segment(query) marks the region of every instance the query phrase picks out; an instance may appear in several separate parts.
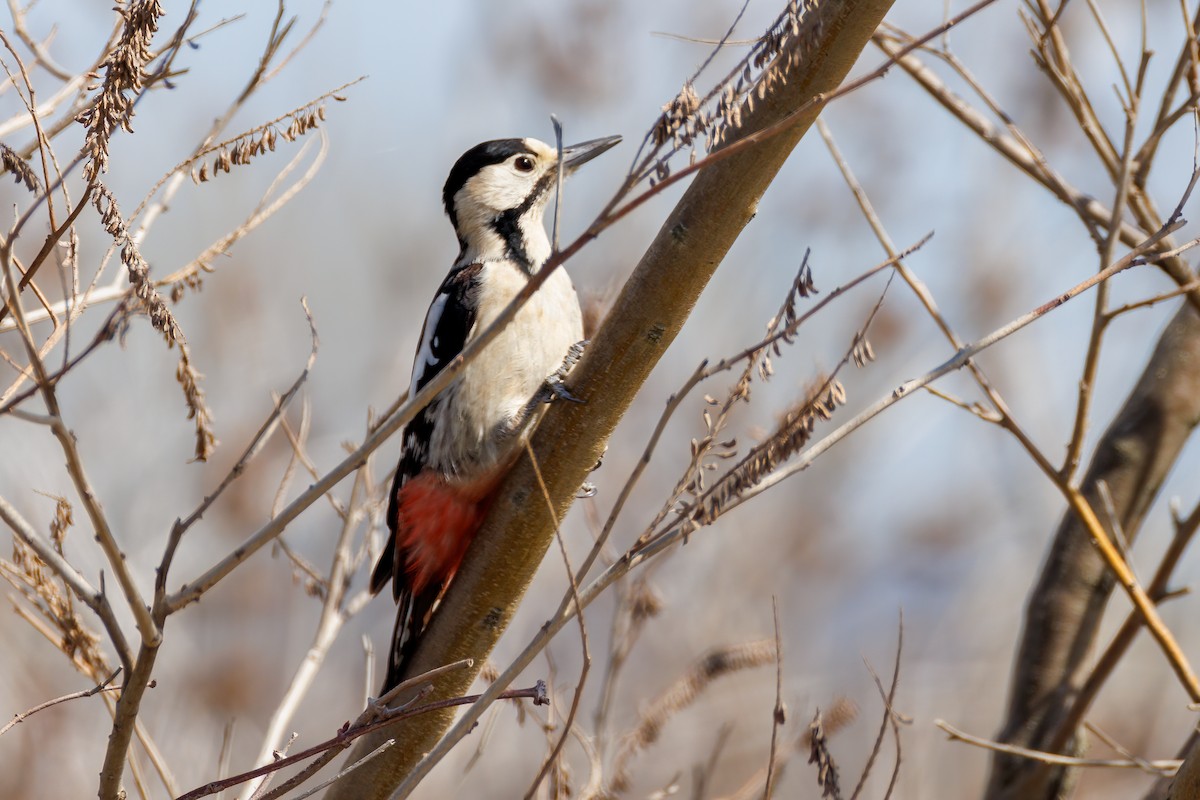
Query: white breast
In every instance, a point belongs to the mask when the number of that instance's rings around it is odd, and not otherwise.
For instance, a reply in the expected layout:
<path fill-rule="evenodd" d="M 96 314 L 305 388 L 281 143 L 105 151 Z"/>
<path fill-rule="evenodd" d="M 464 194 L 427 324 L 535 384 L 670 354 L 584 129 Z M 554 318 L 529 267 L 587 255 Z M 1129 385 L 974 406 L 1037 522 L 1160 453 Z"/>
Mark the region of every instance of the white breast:
<path fill-rule="evenodd" d="M 547 280 L 499 335 L 469 363 L 439 404 L 430 450 L 432 466 L 463 479 L 487 470 L 508 457 L 524 438 L 522 414 L 547 377 L 560 368 L 569 348 L 583 338 L 581 314 L 577 295 L 568 274 L 560 268 Z M 490 325 L 527 283 L 527 273 L 509 261 L 486 262 L 479 277 L 476 319 L 467 343 L 471 342 Z"/>

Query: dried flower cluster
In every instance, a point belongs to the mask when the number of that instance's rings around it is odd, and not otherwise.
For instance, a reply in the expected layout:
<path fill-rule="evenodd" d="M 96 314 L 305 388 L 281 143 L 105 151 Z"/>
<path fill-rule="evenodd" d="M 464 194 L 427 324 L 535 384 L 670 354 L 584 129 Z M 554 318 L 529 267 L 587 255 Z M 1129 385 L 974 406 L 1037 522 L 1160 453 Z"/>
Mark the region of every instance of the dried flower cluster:
<path fill-rule="evenodd" d="M 76 119 L 87 128 L 85 147 L 91 160 L 84 168 L 84 175 L 90 180 L 108 169 L 109 139 L 118 126 L 132 132 L 130 123 L 137 94 L 143 88 L 144 68 L 152 56 L 150 45 L 164 11 L 158 0 L 141 0 L 123 8 L 117 5 L 117 11 L 125 20 L 121 38 L 102 64 L 105 77 L 98 96 L 92 106 L 79 114 Z"/>
<path fill-rule="evenodd" d="M 802 3 L 795 0 L 790 0 L 787 7 L 776 19 L 753 49 L 748 59 L 755 69 L 762 69 L 778 56 L 783 55 L 783 61 L 775 65 L 773 69 L 787 71 L 795 64 L 797 45 L 805 43 L 801 38 L 803 33 L 805 40 L 810 42 L 816 39 L 821 31 L 818 25 L 807 25 L 806 20 L 809 10 L 815 7 L 813 0 L 806 0 Z M 760 99 L 771 89 L 770 84 L 781 76 L 776 75 L 768 78 L 768 84 L 765 89 L 758 90 Z"/>
<path fill-rule="evenodd" d="M 63 546 L 68 529 L 74 524 L 73 511 L 71 504 L 65 497 L 55 496 L 56 503 L 55 516 L 50 525 L 51 542 L 59 555 L 64 555 Z"/>
<path fill-rule="evenodd" d="M 796 306 L 797 300 L 806 299 L 819 292 L 815 285 L 809 263 L 809 254 L 806 250 L 804 258 L 780 313 L 770 320 L 767 327 L 769 334 L 778 336 L 769 347 L 761 352 L 759 372 L 763 380 L 768 380 L 773 373 L 773 367 L 770 357 L 771 351 L 777 356 L 781 355 L 781 344 L 794 344 L 798 317 Z"/>
<path fill-rule="evenodd" d="M 672 139 L 675 149 L 690 145 L 698 130 L 704 129 L 697 124 L 703 124 L 697 112 L 701 110 L 701 103 L 690 81 L 685 84 L 677 97 L 662 107 L 662 114 L 652 130 L 652 140 L 656 146 L 664 144 L 668 139 Z"/>
<path fill-rule="evenodd" d="M 822 789 L 822 797 L 832 797 L 836 800 L 840 800 L 841 796 L 837 767 L 828 748 L 827 741 L 820 709 L 818 707 L 809 728 L 811 752 L 809 763 L 816 763 L 818 772 L 817 778 L 818 784 Z"/>
<path fill-rule="evenodd" d="M 621 747 L 614 761 L 611 789 L 615 794 L 628 791 L 630 779 L 629 768 L 631 760 L 641 751 L 656 742 L 665 724 L 680 711 L 690 706 L 703 691 L 717 678 L 739 671 L 774 663 L 776 656 L 775 640 L 762 640 L 712 650 L 700 659 L 641 714 L 639 724 L 623 738 Z"/>
<path fill-rule="evenodd" d="M 779 310 L 768 323 L 766 337 L 749 349 L 734 357 L 723 360 L 706 372 L 703 366 L 696 376 L 707 377 L 729 369 L 737 363 L 745 362 L 740 375 L 722 401 L 706 394 L 705 401 L 708 406 L 701 414 L 707 430 L 705 436 L 691 441 L 691 456 L 688 466 L 667 501 L 635 545 L 639 547 L 654 539 L 659 525 L 673 509 L 680 516 L 684 541 L 697 528 L 712 521 L 720 512 L 719 507 L 710 515 L 697 514 L 694 509 L 703 508 L 713 494 L 706 481 L 706 474 L 718 470 L 718 463 L 709 459 L 729 460 L 737 457 L 737 442 L 735 438 L 720 439 L 733 408 L 739 402 L 749 402 L 753 377 L 756 373 L 766 382 L 774 372 L 770 357 L 772 350 L 778 356 L 781 352 L 781 343 L 791 344 L 794 340 L 797 320 L 796 302 L 817 292 L 806 253 L 796 276 Z M 716 482 L 717 489 L 731 477 L 727 472 Z M 686 494 L 692 498 L 688 504 L 679 504 L 680 498 Z M 729 497 L 722 494 L 722 506 Z"/>
<path fill-rule="evenodd" d="M 11 563 L 0 561 L 0 573 L 25 599 L 40 616 L 52 625 L 58 638 L 57 645 L 76 667 L 90 678 L 99 681 L 112 673 L 99 648 L 100 637 L 85 626 L 76 611 L 70 592 L 60 579 L 55 579 L 53 570 L 24 542 L 14 535 Z M 62 555 L 62 542 L 72 521 L 72 508 L 61 496 L 57 501 L 55 518 L 51 523 L 51 538 L 56 550 Z M 47 636 L 52 636 L 51 630 L 40 624 L 34 625 Z M 27 612 L 18 607 L 18 612 L 24 616 Z"/>
<path fill-rule="evenodd" d="M 795 324 L 798 318 L 796 302 L 817 292 L 806 252 L 805 257 L 779 310 L 768 323 L 766 338 L 741 356 L 747 361 L 738 379 L 722 402 L 706 395 L 707 404 L 718 408 L 715 416 L 706 409 L 702 416 L 707 428 L 707 436 L 692 441 L 692 464 L 681 491 L 692 496 L 690 509 L 705 508 L 715 495 L 720 497 L 720 507 L 713 507 L 705 514 L 691 513 L 686 524 L 688 533 L 699 523 L 707 524 L 714 520 L 731 494 L 725 494 L 727 486 L 735 493 L 752 484 L 733 477 L 741 469 L 755 482 L 794 452 L 772 458 L 763 456 L 762 451 L 774 441 L 781 445 L 782 429 L 756 448 L 739 464 L 720 478 L 712 489 L 706 484 L 705 473 L 715 471 L 718 464 L 704 460 L 710 456 L 727 460 L 737 457 L 736 440 L 716 441 L 726 424 L 732 408 L 738 401 L 749 402 L 753 377 L 756 372 L 763 381 L 769 380 L 774 373 L 770 354 L 781 355 L 781 345 L 795 342 Z M 804 434 L 804 441 L 791 443 L 798 450 L 811 434 L 811 429 Z M 758 468 L 751 467 L 750 462 L 757 460 Z M 842 388 L 835 381 L 839 394 Z M 782 428 L 789 428 L 786 421 Z M 819 402 L 816 407 L 825 408 Z"/>
<path fill-rule="evenodd" d="M 103 226 L 120 248 L 122 262 L 126 267 L 131 286 L 149 317 L 153 326 L 163 334 L 168 344 L 173 345 L 184 339 L 183 334 L 170 310 L 159 294 L 149 276 L 149 266 L 135 244 L 117 205 L 115 198 L 107 187 L 98 183 L 92 195 L 92 201 L 100 215 Z"/>
<path fill-rule="evenodd" d="M 198 386 L 201 375 L 195 368 L 190 359 L 190 353 L 185 343 L 180 342 L 180 356 L 176 371 L 176 379 L 181 384 L 188 410 L 187 418 L 193 421 L 196 435 L 194 459 L 205 462 L 218 443 L 213 426 L 211 413 L 206 404 L 204 391 Z"/>
<path fill-rule="evenodd" d="M 163 334 L 168 346 L 178 345 L 180 356 L 176 371 L 176 378 L 183 390 L 188 410 L 187 417 L 194 422 L 196 433 L 195 459 L 205 461 L 218 443 L 212 427 L 212 418 L 199 383 L 201 376 L 192 363 L 184 335 L 178 323 L 149 276 L 149 266 L 135 244 L 111 191 L 98 181 L 92 196 L 93 203 L 100 214 L 103 226 L 121 249 L 121 258 L 126 267 L 134 294 L 149 317 L 153 326 Z"/>
<path fill-rule="evenodd" d="M 669 158 L 680 150 L 693 147 L 695 140 L 704 134 L 704 150 L 709 153 L 728 139 L 731 132 L 742 129 L 744 113 L 752 111 L 756 102 L 764 99 L 776 86 L 785 84 L 805 44 L 819 35 L 819 27 L 807 21 L 814 0 L 791 0 L 742 61 L 703 98 L 697 96 L 691 80 L 686 82 L 678 95 L 662 108 L 662 113 L 651 131 L 650 139 L 657 148 L 671 141 L 671 151 L 653 162 L 651 185 L 670 176 Z M 693 148 L 690 162 L 695 163 L 696 152 Z"/>
<path fill-rule="evenodd" d="M 695 524 L 708 525 L 720 516 L 728 502 L 756 485 L 780 465 L 803 448 L 811 438 L 818 422 L 828 421 L 839 406 L 845 404 L 846 396 L 842 384 L 833 377 L 824 380 L 799 404 L 787 412 L 777 430 L 763 442 L 751 450 L 743 460 L 720 478 L 716 484 L 699 499 L 689 516 Z"/>
<path fill-rule="evenodd" d="M 632 586 L 628 600 L 630 620 L 635 624 L 641 624 L 659 615 L 662 611 L 664 602 L 660 593 L 646 579 L 640 579 Z"/>
<path fill-rule="evenodd" d="M 179 303 L 183 298 L 188 289 L 198 293 L 203 287 L 203 276 L 198 272 L 193 272 L 184 276 L 177 282 L 172 285 L 170 291 L 170 298 L 172 303 Z M 200 264 L 201 269 L 212 271 L 205 262 Z"/>
<path fill-rule="evenodd" d="M 805 45 L 811 43 L 820 33 L 818 25 L 806 23 L 814 0 L 792 0 L 753 47 L 740 66 L 740 73 L 735 82 L 727 79 L 716 110 L 716 125 L 711 126 L 710 141 L 705 145 L 708 151 L 726 140 L 730 131 L 739 129 L 742 124 L 742 108 L 752 112 L 756 101 L 764 99 L 776 86 L 785 84 Z M 756 78 L 755 71 L 761 72 Z M 819 18 L 814 14 L 811 19 Z"/>
<path fill-rule="evenodd" d="M 197 156 L 196 160 L 215 153 L 211 161 L 203 164 L 197 169 L 192 169 L 191 176 L 194 182 L 202 183 L 223 172 L 228 174 L 233 167 L 248 164 L 252 159 L 269 151 L 274 151 L 279 139 L 291 142 L 317 127 L 325 118 L 325 107 L 323 103 L 313 103 L 281 118 L 246 132 L 235 138 L 207 150 Z"/>
<path fill-rule="evenodd" d="M 32 192 L 40 194 L 42 190 L 39 179 L 28 162 L 6 145 L 0 143 L 0 163 L 4 171 L 13 175 L 17 183 L 23 185 Z"/>
<path fill-rule="evenodd" d="M 861 333 L 856 336 L 851 353 L 852 360 L 858 368 L 862 368 L 875 360 L 875 355 L 869 340 Z"/>

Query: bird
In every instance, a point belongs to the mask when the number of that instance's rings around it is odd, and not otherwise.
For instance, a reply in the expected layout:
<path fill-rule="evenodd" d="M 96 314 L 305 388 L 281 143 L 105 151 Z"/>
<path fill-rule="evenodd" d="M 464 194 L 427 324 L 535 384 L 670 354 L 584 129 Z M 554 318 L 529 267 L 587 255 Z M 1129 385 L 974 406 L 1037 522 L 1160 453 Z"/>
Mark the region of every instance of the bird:
<path fill-rule="evenodd" d="M 373 569 L 369 589 L 378 594 L 390 580 L 397 611 L 383 692 L 399 683 L 440 596 L 452 579 L 530 431 L 529 423 L 538 405 L 556 398 L 574 400 L 561 381 L 583 350 L 583 327 L 579 300 L 569 276 L 561 268 L 550 275 L 515 316 L 403 430 L 401 454 L 389 494 L 386 521 L 390 535 Z M 551 256 L 552 249 L 542 218 L 560 174 L 558 149 L 531 137 L 484 141 L 465 152 L 451 168 L 441 198 L 459 244 L 459 253 L 428 308 L 412 370 L 409 397 L 414 396 L 493 322 Z M 621 136 L 608 136 L 561 148 L 561 173 L 565 176 L 620 142 Z"/>

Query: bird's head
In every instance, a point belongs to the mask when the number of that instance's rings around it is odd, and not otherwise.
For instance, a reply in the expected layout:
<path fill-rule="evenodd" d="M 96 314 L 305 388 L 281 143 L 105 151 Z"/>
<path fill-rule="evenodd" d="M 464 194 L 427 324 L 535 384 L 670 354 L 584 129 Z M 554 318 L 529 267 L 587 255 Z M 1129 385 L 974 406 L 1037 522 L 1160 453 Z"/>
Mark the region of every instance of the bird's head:
<path fill-rule="evenodd" d="M 483 261 L 507 258 L 516 261 L 530 271 L 536 270 L 550 255 L 550 247 L 543 224 L 543 212 L 557 180 L 558 154 L 554 147 L 535 138 L 492 140 L 476 145 L 461 156 L 452 169 L 443 190 L 445 210 L 454 226 L 461 248 L 460 260 Z M 614 135 L 563 148 L 563 173 L 568 175 L 580 166 L 618 143 L 622 138 Z"/>

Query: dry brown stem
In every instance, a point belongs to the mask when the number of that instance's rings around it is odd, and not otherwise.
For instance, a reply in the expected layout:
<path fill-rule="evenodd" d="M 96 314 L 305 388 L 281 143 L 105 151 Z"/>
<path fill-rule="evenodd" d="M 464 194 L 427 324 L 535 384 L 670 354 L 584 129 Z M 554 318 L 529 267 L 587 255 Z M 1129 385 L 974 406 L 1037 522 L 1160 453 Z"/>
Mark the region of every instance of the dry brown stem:
<path fill-rule="evenodd" d="M 34 714 L 47 708 L 76 699 L 80 699 L 93 696 L 104 691 L 112 691 L 118 688 L 109 686 L 121 671 L 119 667 L 100 683 L 88 689 L 67 694 L 41 703 L 23 712 L 16 713 L 11 720 L 0 729 L 0 737 L 11 728 L 23 722 Z"/>
<path fill-rule="evenodd" d="M 387 727 L 398 721 L 433 712 L 476 702 L 482 695 L 472 695 L 441 700 L 436 700 L 420 705 L 403 706 L 389 709 L 380 714 L 378 719 L 356 726 L 346 725 L 331 739 L 261 767 L 201 786 L 180 796 L 177 800 L 194 800 L 214 794 L 252 779 L 273 773 L 324 753 L 335 748 L 339 752 L 349 746 L 354 740 Z M 544 683 L 539 681 L 534 687 L 503 692 L 502 699 L 530 699 L 536 704 L 545 704 L 549 702 Z M 295 787 L 287 784 L 287 790 Z M 270 797 L 274 792 L 263 797 Z"/>

